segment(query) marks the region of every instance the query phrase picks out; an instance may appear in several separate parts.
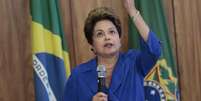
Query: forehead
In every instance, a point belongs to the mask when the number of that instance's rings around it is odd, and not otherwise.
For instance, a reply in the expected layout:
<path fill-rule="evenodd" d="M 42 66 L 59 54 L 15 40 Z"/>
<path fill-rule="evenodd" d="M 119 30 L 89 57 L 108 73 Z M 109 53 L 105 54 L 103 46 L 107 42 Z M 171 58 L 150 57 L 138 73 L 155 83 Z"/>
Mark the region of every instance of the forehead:
<path fill-rule="evenodd" d="M 116 28 L 114 24 L 109 20 L 103 20 L 99 21 L 95 24 L 94 29 L 94 31 L 99 30 L 111 29 Z"/>

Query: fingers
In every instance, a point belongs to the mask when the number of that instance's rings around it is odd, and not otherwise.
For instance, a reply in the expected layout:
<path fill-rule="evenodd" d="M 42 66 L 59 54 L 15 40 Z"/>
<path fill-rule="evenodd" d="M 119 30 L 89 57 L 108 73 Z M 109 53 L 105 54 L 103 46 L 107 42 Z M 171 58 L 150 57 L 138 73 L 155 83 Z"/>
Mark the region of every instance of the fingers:
<path fill-rule="evenodd" d="M 129 11 L 130 9 L 134 9 L 135 7 L 134 0 L 123 0 L 123 3 L 126 9 Z"/>
<path fill-rule="evenodd" d="M 97 94 L 98 100 L 96 101 L 107 101 L 107 95 L 104 93 L 100 92 L 98 93 Z"/>
<path fill-rule="evenodd" d="M 124 4 L 124 6 L 126 9 L 126 10 L 131 17 L 132 13 L 136 13 L 136 10 L 138 9 L 136 9 L 134 0 L 122 0 Z"/>
<path fill-rule="evenodd" d="M 93 101 L 108 101 L 107 98 L 108 98 L 106 94 L 101 92 L 99 92 L 94 96 L 93 97 Z"/>
<path fill-rule="evenodd" d="M 98 91 L 97 96 L 102 97 L 106 97 L 107 99 L 107 95 L 105 93 L 99 92 Z"/>

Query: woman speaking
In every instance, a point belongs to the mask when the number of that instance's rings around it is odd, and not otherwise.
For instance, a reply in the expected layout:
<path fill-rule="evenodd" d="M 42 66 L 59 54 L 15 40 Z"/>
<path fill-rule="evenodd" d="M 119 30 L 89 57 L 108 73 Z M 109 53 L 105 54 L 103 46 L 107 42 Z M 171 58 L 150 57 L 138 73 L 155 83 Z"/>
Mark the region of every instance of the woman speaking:
<path fill-rule="evenodd" d="M 125 52 L 120 52 L 122 31 L 121 30 L 121 24 L 119 19 L 114 13 L 112 9 L 104 7 L 97 8 L 91 11 L 85 21 L 84 30 L 87 41 L 92 46 L 92 50 L 96 56 L 92 59 L 85 63 L 79 65 L 75 67 L 72 71 L 71 75 L 67 81 L 63 97 L 65 101 L 144 101 L 144 85 L 143 87 L 144 78 L 146 75 L 153 67 L 160 56 L 161 52 L 160 43 L 156 36 L 154 32 L 151 31 L 136 8 L 135 5 L 134 0 L 123 0 L 126 9 L 128 13 L 135 25 L 140 34 L 140 41 L 141 50 L 136 50 L 132 49 Z M 97 68 L 99 65 L 104 66 L 106 71 L 105 78 L 105 91 L 98 91 L 98 77 Z"/>

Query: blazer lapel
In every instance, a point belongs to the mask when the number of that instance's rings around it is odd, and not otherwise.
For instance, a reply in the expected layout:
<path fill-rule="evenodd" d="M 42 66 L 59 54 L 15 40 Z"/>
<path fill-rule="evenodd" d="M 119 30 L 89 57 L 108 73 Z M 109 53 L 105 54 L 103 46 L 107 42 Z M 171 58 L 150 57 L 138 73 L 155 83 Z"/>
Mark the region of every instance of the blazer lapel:
<path fill-rule="evenodd" d="M 88 86 L 90 90 L 94 93 L 96 93 L 98 89 L 97 78 L 97 73 L 96 69 L 97 67 L 97 63 L 96 58 L 94 58 L 85 65 L 87 67 L 83 67 L 86 69 L 83 69 L 81 77 Z M 116 100 L 113 101 L 119 101 L 116 98 L 114 94 L 114 93 L 120 86 L 123 80 L 125 73 L 125 67 L 123 67 L 123 56 L 120 52 L 119 58 L 115 66 L 115 68 L 113 72 L 112 77 L 111 83 L 109 89 L 109 93 L 114 97 L 111 97 L 116 99 Z"/>
<path fill-rule="evenodd" d="M 81 76 L 81 77 L 88 87 L 93 93 L 96 93 L 98 88 L 97 83 L 97 75 L 96 68 L 97 66 L 96 59 L 93 59 L 87 63 L 82 71 Z"/>
<path fill-rule="evenodd" d="M 123 66 L 122 54 L 120 52 L 119 58 L 115 66 L 115 68 L 112 75 L 112 80 L 110 85 L 110 89 L 113 93 L 118 89 L 122 82 L 124 76 L 124 72 L 125 70 Z"/>

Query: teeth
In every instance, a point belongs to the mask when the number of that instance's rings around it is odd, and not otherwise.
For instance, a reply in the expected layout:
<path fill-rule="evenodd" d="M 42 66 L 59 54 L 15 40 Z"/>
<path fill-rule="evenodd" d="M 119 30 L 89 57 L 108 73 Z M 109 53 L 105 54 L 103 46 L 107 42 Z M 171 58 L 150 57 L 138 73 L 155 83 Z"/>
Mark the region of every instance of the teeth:
<path fill-rule="evenodd" d="M 110 47 L 114 45 L 110 43 L 103 45 L 106 47 Z"/>

